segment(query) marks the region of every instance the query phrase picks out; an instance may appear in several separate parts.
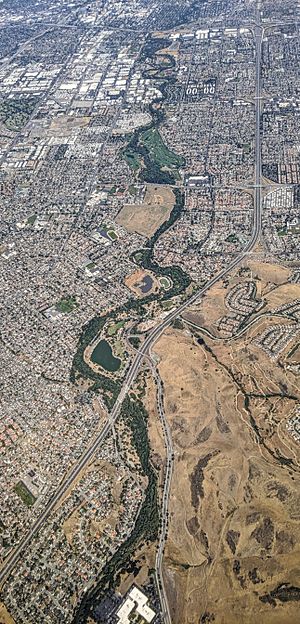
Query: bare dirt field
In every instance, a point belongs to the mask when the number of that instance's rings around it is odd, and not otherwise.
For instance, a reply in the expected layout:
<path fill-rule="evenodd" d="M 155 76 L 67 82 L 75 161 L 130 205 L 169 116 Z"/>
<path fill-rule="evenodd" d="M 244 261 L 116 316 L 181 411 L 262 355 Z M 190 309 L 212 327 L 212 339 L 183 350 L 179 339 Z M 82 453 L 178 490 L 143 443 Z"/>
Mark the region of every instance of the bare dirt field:
<path fill-rule="evenodd" d="M 15 622 L 11 616 L 9 614 L 6 608 L 3 603 L 0 602 L 0 624 L 15 624 Z"/>
<path fill-rule="evenodd" d="M 147 237 L 151 237 L 164 222 L 168 219 L 175 204 L 175 196 L 173 192 L 169 187 L 161 185 L 148 184 L 144 200 L 142 204 L 125 204 L 117 216 L 116 221 L 118 224 L 124 227 L 130 232 L 136 232 Z"/>
<path fill-rule="evenodd" d="M 144 402 L 146 408 L 149 415 L 148 430 L 150 445 L 152 450 L 151 459 L 152 463 L 158 472 L 159 482 L 159 487 L 162 483 L 162 474 L 166 459 L 166 452 L 164 439 L 161 424 L 158 414 L 156 402 L 156 395 L 157 389 L 153 378 L 150 373 L 147 377 L 146 392 Z"/>
<path fill-rule="evenodd" d="M 296 624 L 299 616 L 300 582 L 300 538 L 299 447 L 285 429 L 286 420 L 294 411 L 300 400 L 299 378 L 284 363 L 273 360 L 253 341 L 260 327 L 259 322 L 240 338 L 225 342 L 185 330 L 168 329 L 155 346 L 155 352 L 160 358 L 159 368 L 165 391 L 165 410 L 171 426 L 175 455 L 175 464 L 170 497 L 170 523 L 164 561 L 164 571 L 173 624 L 280 624 Z M 264 266 L 262 292 L 272 291 L 271 283 L 285 283 L 289 274 L 285 269 Z M 294 285 L 286 285 L 276 303 L 286 304 L 287 297 L 295 298 Z M 208 299 L 213 296 L 210 292 L 197 312 L 205 319 L 208 312 Z M 226 290 L 217 285 L 219 310 Z"/>
<path fill-rule="evenodd" d="M 117 590 L 121 595 L 125 595 L 132 585 L 134 583 L 141 587 L 147 582 L 151 571 L 155 565 L 156 543 L 147 544 L 143 543 L 134 553 L 135 571 L 131 573 L 125 572 L 121 574 L 121 578 Z"/>

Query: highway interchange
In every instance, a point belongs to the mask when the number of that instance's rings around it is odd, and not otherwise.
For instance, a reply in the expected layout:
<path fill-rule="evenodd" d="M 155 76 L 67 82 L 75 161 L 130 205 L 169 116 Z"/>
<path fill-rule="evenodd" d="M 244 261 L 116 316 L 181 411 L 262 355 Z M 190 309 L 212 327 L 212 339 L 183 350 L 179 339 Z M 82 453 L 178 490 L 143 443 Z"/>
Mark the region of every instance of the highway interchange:
<path fill-rule="evenodd" d="M 257 21 L 254 31 L 256 46 L 256 81 L 255 104 L 255 184 L 253 229 L 251 238 L 240 255 L 239 255 L 226 267 L 168 315 L 161 323 L 151 330 L 142 346 L 136 354 L 126 376 L 120 393 L 105 425 L 82 455 L 77 464 L 73 466 L 67 477 L 62 481 L 58 488 L 28 532 L 6 559 L 0 571 L 0 584 L 1 586 L 15 568 L 23 553 L 57 506 L 62 500 L 100 447 L 112 429 L 120 413 L 121 406 L 133 383 L 145 357 L 149 355 L 150 350 L 172 321 L 181 315 L 185 309 L 196 302 L 215 284 L 239 266 L 259 240 L 261 233 L 262 199 L 261 172 L 261 141 L 260 130 L 261 108 L 261 53 L 263 30 Z M 165 432 L 167 447 L 167 466 L 162 501 L 161 524 L 161 532 L 156 561 L 156 572 L 162 588 L 160 594 L 165 624 L 171 624 L 169 608 L 162 578 L 162 560 L 166 536 L 169 496 L 172 473 L 172 444 L 170 432 L 167 426 Z M 159 377 L 156 377 L 158 390 L 158 402 L 159 412 L 163 423 L 166 423 L 163 410 L 163 391 Z"/>

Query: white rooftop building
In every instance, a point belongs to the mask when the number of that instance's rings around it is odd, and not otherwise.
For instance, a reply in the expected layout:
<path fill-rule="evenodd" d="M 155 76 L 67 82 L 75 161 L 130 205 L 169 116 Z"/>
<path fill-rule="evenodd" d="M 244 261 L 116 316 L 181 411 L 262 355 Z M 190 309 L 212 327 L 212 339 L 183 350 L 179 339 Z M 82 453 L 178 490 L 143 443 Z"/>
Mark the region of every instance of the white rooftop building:
<path fill-rule="evenodd" d="M 141 624 L 146 623 L 151 623 L 155 616 L 155 612 L 149 607 L 148 603 L 148 599 L 146 595 L 139 589 L 134 585 L 129 592 L 125 600 L 121 606 L 118 610 L 116 614 L 118 619 L 118 624 L 130 624 L 133 615 L 141 616 Z"/>

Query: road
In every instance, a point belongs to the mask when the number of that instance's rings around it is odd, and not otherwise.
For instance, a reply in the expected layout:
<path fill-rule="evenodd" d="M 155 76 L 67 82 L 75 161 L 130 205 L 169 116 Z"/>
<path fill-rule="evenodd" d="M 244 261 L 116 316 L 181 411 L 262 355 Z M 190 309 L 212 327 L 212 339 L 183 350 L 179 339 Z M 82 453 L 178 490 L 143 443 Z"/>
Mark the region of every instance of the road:
<path fill-rule="evenodd" d="M 261 110 L 262 106 L 261 93 L 261 67 L 262 45 L 263 29 L 258 25 L 256 25 L 255 32 L 256 51 L 255 88 L 255 205 L 255 211 L 256 215 L 254 223 L 254 229 L 253 234 L 257 236 L 256 240 L 259 239 L 261 230 L 262 210 L 262 167 L 261 144 L 261 134 L 260 130 L 261 122 Z"/>
<path fill-rule="evenodd" d="M 158 547 L 156 555 L 155 568 L 157 587 L 159 595 L 162 612 L 163 621 L 167 624 L 172 624 L 170 611 L 163 576 L 162 566 L 164 550 L 167 537 L 168 521 L 168 509 L 169 499 L 173 470 L 174 452 L 171 431 L 165 415 L 164 407 L 163 390 L 161 379 L 156 369 L 152 366 L 153 375 L 156 382 L 157 390 L 157 407 L 162 426 L 166 449 L 166 467 L 162 497 L 160 521 L 160 533 Z"/>
<path fill-rule="evenodd" d="M 286 319 L 289 318 L 287 314 L 275 312 L 264 312 L 259 314 L 247 324 L 243 326 L 240 330 L 229 337 L 220 337 L 216 336 L 211 332 L 207 329 L 185 318 L 181 319 L 185 322 L 184 323 L 196 329 L 198 332 L 207 336 L 214 341 L 219 342 L 225 343 L 239 338 L 260 320 L 270 317 L 272 320 L 274 317 Z M 295 318 L 293 321 L 295 325 L 297 322 Z"/>
<path fill-rule="evenodd" d="M 72 486 L 81 472 L 91 460 L 110 432 L 120 413 L 121 406 L 139 370 L 144 358 L 148 354 L 150 349 L 163 333 L 168 326 L 189 306 L 199 300 L 210 288 L 240 265 L 259 240 L 261 232 L 261 216 L 262 212 L 261 197 L 261 140 L 260 133 L 261 101 L 260 97 L 261 87 L 261 64 L 262 28 L 257 25 L 255 29 L 256 51 L 256 82 L 255 105 L 256 116 L 255 127 L 255 193 L 253 226 L 252 235 L 244 249 L 232 262 L 172 312 L 157 326 L 149 333 L 145 341 L 136 355 L 129 369 L 120 393 L 104 427 L 71 470 L 67 477 L 58 487 L 55 493 L 49 500 L 40 516 L 36 519 L 27 534 L 22 538 L 17 546 L 7 557 L 0 571 L 0 586 L 13 570 L 20 559 L 22 554 L 30 544 L 33 538 L 37 534 L 61 500 Z"/>

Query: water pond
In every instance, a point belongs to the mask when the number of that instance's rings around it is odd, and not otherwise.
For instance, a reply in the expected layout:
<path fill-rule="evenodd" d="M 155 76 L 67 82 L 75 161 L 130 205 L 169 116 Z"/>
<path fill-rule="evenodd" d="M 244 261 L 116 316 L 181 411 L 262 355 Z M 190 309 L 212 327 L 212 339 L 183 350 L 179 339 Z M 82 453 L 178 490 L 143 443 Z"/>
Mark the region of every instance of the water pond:
<path fill-rule="evenodd" d="M 114 356 L 110 345 L 107 341 L 103 339 L 96 346 L 92 353 L 91 358 L 92 362 L 102 367 L 107 371 L 111 372 L 115 372 L 119 370 L 122 361 Z"/>

